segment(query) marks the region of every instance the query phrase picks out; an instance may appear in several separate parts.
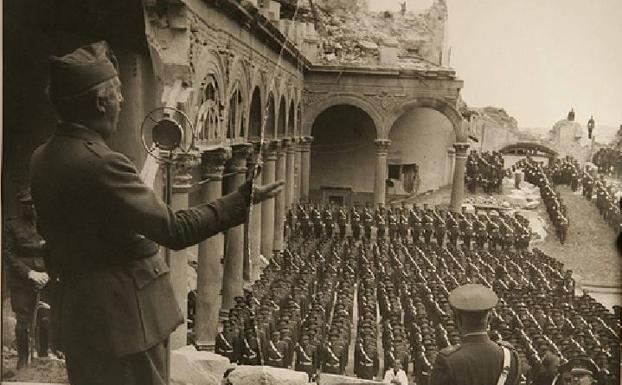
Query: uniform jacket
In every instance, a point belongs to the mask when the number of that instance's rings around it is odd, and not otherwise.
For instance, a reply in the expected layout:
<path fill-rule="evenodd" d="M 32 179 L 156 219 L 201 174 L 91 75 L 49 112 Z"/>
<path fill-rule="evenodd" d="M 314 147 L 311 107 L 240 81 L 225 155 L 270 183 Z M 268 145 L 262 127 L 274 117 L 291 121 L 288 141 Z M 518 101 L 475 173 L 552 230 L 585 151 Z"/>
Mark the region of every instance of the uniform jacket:
<path fill-rule="evenodd" d="M 31 190 L 38 217 L 38 230 L 47 242 L 50 268 L 61 279 L 59 311 L 61 341 L 66 352 L 80 353 L 83 348 L 117 356 L 143 351 L 163 341 L 184 319 L 175 300 L 169 276 L 169 268 L 158 251 L 158 244 L 177 250 L 197 243 L 229 227 L 242 223 L 245 219 L 250 198 L 250 186 L 245 184 L 240 190 L 213 202 L 174 212 L 160 200 L 152 190 L 143 183 L 133 164 L 126 156 L 110 149 L 99 134 L 80 124 L 60 123 L 54 135 L 33 154 L 31 165 Z"/>
<path fill-rule="evenodd" d="M 487 335 L 472 335 L 464 337 L 461 345 L 451 346 L 440 351 L 433 368 L 431 379 L 431 385 L 496 385 L 503 365 L 503 353 L 500 345 L 490 340 Z M 510 370 L 505 385 L 517 385 L 519 380 L 519 365 L 518 356 L 515 350 L 511 348 L 511 359 Z"/>
<path fill-rule="evenodd" d="M 34 287 L 33 282 L 27 277 L 31 270 L 41 272 L 45 271 L 45 263 L 44 259 L 45 248 L 43 238 L 38 234 L 34 223 L 19 218 L 13 221 L 8 222 L 4 229 L 3 244 L 3 255 L 6 263 L 10 270 L 10 286 L 19 286 Z"/>

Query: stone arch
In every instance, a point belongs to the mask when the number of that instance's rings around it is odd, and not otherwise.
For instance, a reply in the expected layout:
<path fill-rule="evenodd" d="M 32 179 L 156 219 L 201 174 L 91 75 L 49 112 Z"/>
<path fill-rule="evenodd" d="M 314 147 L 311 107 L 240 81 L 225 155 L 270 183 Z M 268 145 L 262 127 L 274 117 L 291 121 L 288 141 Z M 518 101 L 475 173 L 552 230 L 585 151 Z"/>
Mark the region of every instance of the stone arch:
<path fill-rule="evenodd" d="M 251 92 L 250 83 L 250 78 L 247 67 L 244 60 L 240 57 L 236 56 L 231 66 L 229 78 L 229 83 L 227 89 L 227 96 L 226 115 L 230 118 L 227 122 L 227 136 L 233 138 L 243 137 L 247 131 L 248 121 L 248 110 L 250 107 Z M 234 132 L 231 132 L 231 108 L 235 108 L 234 114 L 236 115 L 235 128 Z M 234 106 L 230 105 L 237 91 L 237 104 Z"/>
<path fill-rule="evenodd" d="M 249 98 L 248 119 L 247 131 L 245 134 L 245 138 L 248 140 L 259 140 L 261 133 L 261 125 L 263 124 L 264 114 L 264 110 L 260 86 L 256 86 L 252 91 Z"/>
<path fill-rule="evenodd" d="M 267 96 L 267 103 L 265 108 L 267 115 L 264 119 L 265 120 L 264 135 L 262 135 L 266 138 L 276 138 L 276 117 L 277 109 L 275 96 L 273 92 L 270 92 Z"/>
<path fill-rule="evenodd" d="M 277 123 L 276 121 L 277 137 L 280 139 L 286 136 L 287 128 L 287 104 L 285 95 L 281 95 L 277 111 Z"/>
<path fill-rule="evenodd" d="M 295 104 L 293 99 L 290 99 L 289 103 L 287 104 L 289 105 L 287 113 L 287 121 L 286 136 L 292 137 L 295 136 L 295 125 L 296 121 Z"/>
<path fill-rule="evenodd" d="M 341 94 L 337 95 L 328 95 L 320 101 L 310 105 L 305 109 L 304 113 L 303 126 L 300 135 L 311 135 L 313 124 L 319 115 L 327 109 L 334 106 L 341 105 L 350 105 L 358 108 L 368 114 L 374 123 L 376 131 L 376 137 L 379 139 L 386 139 L 383 128 L 384 116 L 371 102 L 355 94 Z"/>
<path fill-rule="evenodd" d="M 521 150 L 531 150 L 536 152 L 540 152 L 550 157 L 558 157 L 558 152 L 547 146 L 542 144 L 530 142 L 519 142 L 514 144 L 506 145 L 498 151 L 502 154 L 508 154 L 516 152 L 521 152 Z M 527 155 L 527 153 L 524 154 Z"/>
<path fill-rule="evenodd" d="M 222 121 L 226 92 L 227 84 L 225 80 L 225 66 L 219 54 L 214 50 L 205 50 L 200 56 L 195 65 L 195 77 L 192 83 L 196 85 L 197 92 L 194 94 L 193 111 L 195 116 L 191 117 L 194 124 L 196 138 L 201 141 L 219 141 L 224 135 Z"/>
<path fill-rule="evenodd" d="M 391 129 L 397 120 L 406 112 L 414 108 L 429 108 L 437 111 L 444 115 L 452 124 L 457 142 L 467 142 L 467 132 L 462 129 L 463 118 L 456 108 L 447 102 L 441 99 L 426 97 L 416 97 L 418 98 L 411 99 L 400 104 L 392 111 L 390 118 L 386 126 L 386 132 L 384 138 L 388 138 Z"/>
<path fill-rule="evenodd" d="M 258 101 L 260 119 L 263 121 L 265 112 L 266 98 L 266 93 L 265 76 L 256 65 L 252 65 L 248 72 L 249 72 L 249 84 L 248 103 L 248 107 L 246 110 L 247 123 L 245 127 L 246 130 L 243 136 L 247 139 L 259 139 L 259 135 L 255 137 L 255 133 L 252 126 L 255 124 L 252 119 L 253 111 L 253 103 Z M 257 103 L 254 108 L 257 109 Z M 257 111 L 253 112 L 257 115 Z"/>

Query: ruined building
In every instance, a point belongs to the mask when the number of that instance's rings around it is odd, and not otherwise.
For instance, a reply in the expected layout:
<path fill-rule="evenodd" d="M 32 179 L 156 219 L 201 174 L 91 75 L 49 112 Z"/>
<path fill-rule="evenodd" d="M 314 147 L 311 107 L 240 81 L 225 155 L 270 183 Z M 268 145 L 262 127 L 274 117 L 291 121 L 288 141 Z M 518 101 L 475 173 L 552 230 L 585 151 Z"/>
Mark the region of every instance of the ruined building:
<path fill-rule="evenodd" d="M 196 340 L 209 345 L 216 334 L 219 308 L 229 309 L 245 283 L 258 277 L 258 259 L 284 248 L 283 229 L 286 210 L 301 199 L 347 204 L 362 202 L 385 203 L 388 194 L 410 193 L 438 188 L 454 181 L 451 208 L 459 209 L 462 196 L 468 125 L 456 108 L 463 83 L 448 65 L 448 53 L 443 41 L 447 10 L 445 0 L 436 0 L 430 9 L 420 14 L 369 14 L 363 9 L 331 11 L 329 1 L 261 0 L 7 0 L 5 6 L 3 209 L 5 216 L 15 215 L 15 193 L 28 184 L 28 165 L 32 151 L 54 131 L 56 118 L 46 98 L 47 56 L 64 54 L 83 44 L 105 38 L 118 56 L 125 100 L 118 130 L 109 140 L 111 147 L 128 155 L 142 169 L 147 157 L 142 141 L 141 125 L 147 113 L 160 105 L 182 110 L 193 124 L 184 126 L 186 139 L 195 138 L 191 152 L 175 157 L 173 206 L 179 208 L 216 198 L 238 186 L 255 163 L 263 162 L 262 182 L 285 178 L 287 187 L 280 196 L 253 208 L 249 223 L 207 240 L 200 245 L 174 254 L 170 271 L 182 306 L 186 302 L 188 258 L 198 260 L 199 301 L 197 305 Z M 182 325 L 170 341 L 174 348 L 186 344 L 186 331 Z M 155 191 L 162 191 L 162 176 L 155 178 Z"/>

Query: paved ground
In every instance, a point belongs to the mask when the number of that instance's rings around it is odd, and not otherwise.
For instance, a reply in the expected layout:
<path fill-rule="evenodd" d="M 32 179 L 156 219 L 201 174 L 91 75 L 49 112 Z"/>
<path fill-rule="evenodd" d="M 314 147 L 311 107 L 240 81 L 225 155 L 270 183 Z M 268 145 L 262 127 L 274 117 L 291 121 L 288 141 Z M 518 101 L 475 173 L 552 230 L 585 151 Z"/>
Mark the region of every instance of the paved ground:
<path fill-rule="evenodd" d="M 574 193 L 566 186 L 558 186 L 557 190 L 561 193 L 563 201 L 567 204 L 570 225 L 566 243 L 562 246 L 557 239 L 542 203 L 538 206 L 536 214 L 543 220 L 546 225 L 547 235 L 544 241 L 533 243 L 531 245 L 540 248 L 550 255 L 560 260 L 575 273 L 576 278 L 587 284 L 622 287 L 622 258 L 618 256 L 614 243 L 616 234 L 607 225 L 599 214 L 597 209 L 593 202 L 585 200 L 579 192 Z M 427 203 L 431 205 L 442 205 L 449 202 L 450 188 L 443 188 L 434 192 L 407 199 L 408 202 Z M 512 191 L 506 187 L 503 193 L 508 194 Z M 492 197 L 503 199 L 499 194 Z"/>
<path fill-rule="evenodd" d="M 594 203 L 583 198 L 580 192 L 574 193 L 566 186 L 558 186 L 556 190 L 561 193 L 562 199 L 568 207 L 569 229 L 566 243 L 562 246 L 555 236 L 552 227 L 548 227 L 548 235 L 544 242 L 536 245 L 544 251 L 560 260 L 578 276 L 582 283 L 609 286 L 620 286 L 622 282 L 622 259 L 618 254 L 614 244 L 616 235 L 612 229 L 608 227 L 600 215 Z M 540 206 L 541 216 L 546 217 L 546 211 Z"/>

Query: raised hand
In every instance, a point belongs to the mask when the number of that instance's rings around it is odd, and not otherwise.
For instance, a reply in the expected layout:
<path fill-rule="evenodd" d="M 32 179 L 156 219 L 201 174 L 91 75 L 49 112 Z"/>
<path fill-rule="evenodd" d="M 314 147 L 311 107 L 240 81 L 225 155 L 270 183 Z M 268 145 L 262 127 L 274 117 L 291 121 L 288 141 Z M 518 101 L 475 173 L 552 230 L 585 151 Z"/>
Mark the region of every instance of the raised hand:
<path fill-rule="evenodd" d="M 269 199 L 277 195 L 283 188 L 285 181 L 281 180 L 276 182 L 261 186 L 253 186 L 253 194 L 252 196 L 254 204 L 259 203 L 267 199 Z"/>

